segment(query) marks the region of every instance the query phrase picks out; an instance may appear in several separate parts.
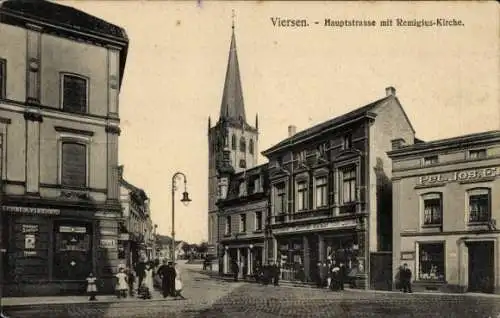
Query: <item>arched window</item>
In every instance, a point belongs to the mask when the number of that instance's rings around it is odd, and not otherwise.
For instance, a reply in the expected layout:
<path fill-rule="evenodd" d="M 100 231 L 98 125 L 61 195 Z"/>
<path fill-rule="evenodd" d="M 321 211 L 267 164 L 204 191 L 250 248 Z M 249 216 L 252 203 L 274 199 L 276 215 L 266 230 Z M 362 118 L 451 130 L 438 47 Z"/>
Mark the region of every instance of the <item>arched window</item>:
<path fill-rule="evenodd" d="M 253 139 L 250 139 L 249 144 L 249 153 L 252 154 L 254 153 L 254 144 Z"/>
<path fill-rule="evenodd" d="M 241 152 L 245 152 L 246 150 L 246 142 L 244 137 L 241 137 L 240 142 L 240 150 Z"/>
<path fill-rule="evenodd" d="M 236 150 L 237 144 L 236 138 L 235 134 L 232 134 L 231 142 L 232 150 Z"/>

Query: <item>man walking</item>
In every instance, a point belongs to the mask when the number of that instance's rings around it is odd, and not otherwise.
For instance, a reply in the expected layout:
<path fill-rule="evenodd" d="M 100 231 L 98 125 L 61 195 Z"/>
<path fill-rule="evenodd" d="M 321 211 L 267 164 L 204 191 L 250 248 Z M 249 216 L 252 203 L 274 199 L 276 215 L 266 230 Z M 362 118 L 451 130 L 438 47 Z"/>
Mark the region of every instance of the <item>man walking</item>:
<path fill-rule="evenodd" d="M 170 279 L 171 272 L 168 265 L 167 266 L 167 261 L 165 258 L 162 265 L 159 268 L 157 273 L 160 278 L 161 278 L 162 284 L 163 285 L 161 285 L 163 298 L 165 298 L 170 294 L 171 290 L 171 277 Z"/>
<path fill-rule="evenodd" d="M 408 263 L 404 263 L 403 266 L 402 270 L 400 274 L 400 278 L 404 294 L 405 293 L 412 293 L 411 282 L 412 277 L 412 273 L 410 269 L 407 264 Z"/>

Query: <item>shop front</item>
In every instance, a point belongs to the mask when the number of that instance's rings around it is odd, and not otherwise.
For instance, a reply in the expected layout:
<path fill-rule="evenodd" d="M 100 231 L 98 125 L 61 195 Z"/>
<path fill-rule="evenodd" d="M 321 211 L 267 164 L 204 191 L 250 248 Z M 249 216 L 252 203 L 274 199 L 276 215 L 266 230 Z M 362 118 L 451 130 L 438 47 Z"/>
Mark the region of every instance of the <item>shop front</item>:
<path fill-rule="evenodd" d="M 325 223 L 304 225 L 282 228 L 273 229 L 273 234 L 275 238 L 276 246 L 274 257 L 281 267 L 281 280 L 294 281 L 307 283 L 314 282 L 319 272 L 318 267 L 318 263 L 325 263 L 329 262 L 338 264 L 342 263 L 346 266 L 348 275 L 352 276 L 355 280 L 364 280 L 365 274 L 364 270 L 365 266 L 364 233 L 356 231 L 356 220 L 347 220 Z"/>
<path fill-rule="evenodd" d="M 117 239 L 116 222 L 96 218 L 95 211 L 72 210 L 49 207 L 4 205 L 2 209 L 2 234 L 3 246 L 5 250 L 2 270 L 4 279 L 4 295 L 15 296 L 80 294 L 85 292 L 85 278 L 92 273 L 101 280 L 101 291 L 105 291 L 111 287 L 111 277 L 113 276 L 117 251 Z"/>
<path fill-rule="evenodd" d="M 239 272 L 238 277 L 243 278 L 252 277 L 256 268 L 260 267 L 264 262 L 264 243 L 261 241 L 253 241 L 249 243 L 226 242 L 224 243 L 223 264 L 223 273 L 226 275 L 233 275 L 233 265 L 235 262 L 238 266 Z"/>

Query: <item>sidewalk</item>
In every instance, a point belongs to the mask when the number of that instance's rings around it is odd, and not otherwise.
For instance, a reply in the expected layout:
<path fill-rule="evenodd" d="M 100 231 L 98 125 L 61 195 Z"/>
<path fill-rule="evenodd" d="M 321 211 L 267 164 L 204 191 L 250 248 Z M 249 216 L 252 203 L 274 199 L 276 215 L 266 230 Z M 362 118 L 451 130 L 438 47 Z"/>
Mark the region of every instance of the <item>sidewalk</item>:
<path fill-rule="evenodd" d="M 496 298 L 500 298 L 500 294 L 472 293 L 471 292 L 465 293 L 456 293 L 433 291 L 419 291 L 415 292 L 412 292 L 411 295 L 422 295 L 453 296 L 460 297 L 458 296 L 475 297 Z M 402 292 L 397 290 L 394 291 L 365 289 L 360 289 L 345 287 L 345 291 L 357 293 L 374 294 L 387 294 L 389 295 L 402 294 Z M 280 280 L 279 285 L 280 287 L 291 288 L 299 288 L 318 289 L 313 283 L 303 283 L 290 281 L 286 281 Z M 212 271 L 213 272 L 207 271 L 199 270 L 199 272 L 208 276 L 212 278 L 229 282 L 234 280 L 232 276 L 220 276 L 219 273 Z M 256 283 L 255 279 L 245 279 L 239 278 L 238 281 L 249 283 Z M 325 287 L 325 293 L 327 290 Z"/>

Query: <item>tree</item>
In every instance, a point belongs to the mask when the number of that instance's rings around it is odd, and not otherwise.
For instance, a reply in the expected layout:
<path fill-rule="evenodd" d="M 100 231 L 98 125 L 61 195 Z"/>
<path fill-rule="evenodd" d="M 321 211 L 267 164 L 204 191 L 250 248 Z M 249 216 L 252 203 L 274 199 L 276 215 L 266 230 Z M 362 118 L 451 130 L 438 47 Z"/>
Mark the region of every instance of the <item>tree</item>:
<path fill-rule="evenodd" d="M 198 252 L 202 254 L 207 253 L 208 249 L 208 242 L 204 241 L 198 246 Z"/>

